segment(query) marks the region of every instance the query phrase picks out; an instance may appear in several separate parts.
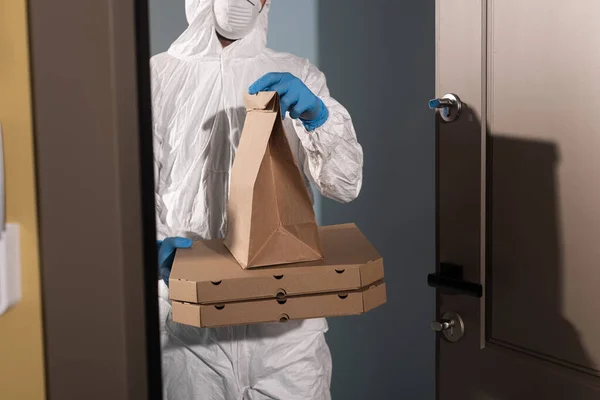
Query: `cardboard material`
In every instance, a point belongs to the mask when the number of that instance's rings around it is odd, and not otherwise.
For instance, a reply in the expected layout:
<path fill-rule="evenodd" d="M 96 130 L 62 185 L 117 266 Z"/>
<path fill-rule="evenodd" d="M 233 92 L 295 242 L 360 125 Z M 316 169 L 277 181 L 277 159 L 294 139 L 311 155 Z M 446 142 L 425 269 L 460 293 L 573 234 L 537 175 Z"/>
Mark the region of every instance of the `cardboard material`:
<path fill-rule="evenodd" d="M 386 290 L 385 283 L 379 282 L 369 287 L 356 291 L 341 293 L 302 296 L 279 300 L 275 299 L 249 301 L 229 303 L 218 305 L 208 305 L 192 304 L 175 301 L 172 302 L 172 317 L 175 322 L 198 327 L 213 327 L 272 322 L 285 322 L 289 320 L 356 315 L 370 311 L 386 302 Z"/>
<path fill-rule="evenodd" d="M 232 169 L 228 207 L 228 232 L 224 243 L 242 267 L 247 268 L 319 260 L 323 258 L 315 215 L 305 182 L 287 140 L 280 113 L 279 97 L 276 92 L 263 92 L 256 95 L 247 94 L 245 98 L 247 114 L 243 130 Z"/>
<path fill-rule="evenodd" d="M 354 224 L 347 224 L 319 228 L 325 257 L 321 260 L 313 262 L 255 269 L 242 269 L 220 241 L 206 241 L 196 242 L 191 249 L 178 250 L 170 277 L 169 285 L 171 299 L 185 302 L 207 304 L 253 299 L 278 298 L 308 294 L 358 290 L 384 278 L 383 260 L 377 251 Z"/>

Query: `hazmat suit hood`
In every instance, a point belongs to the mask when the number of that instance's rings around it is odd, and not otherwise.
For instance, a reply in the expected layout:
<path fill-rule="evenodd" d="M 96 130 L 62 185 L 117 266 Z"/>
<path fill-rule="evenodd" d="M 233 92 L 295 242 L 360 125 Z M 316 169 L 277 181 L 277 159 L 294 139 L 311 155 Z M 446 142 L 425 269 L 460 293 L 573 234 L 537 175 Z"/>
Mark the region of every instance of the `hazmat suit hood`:
<path fill-rule="evenodd" d="M 186 0 L 185 6 L 186 16 L 189 26 L 171 46 L 168 53 L 175 57 L 182 59 L 195 58 L 217 59 L 221 57 L 228 58 L 250 58 L 259 54 L 266 48 L 268 25 L 268 16 L 271 0 L 267 0 L 252 31 L 242 39 L 236 41 L 223 49 L 215 29 L 215 18 L 213 8 L 214 0 Z"/>

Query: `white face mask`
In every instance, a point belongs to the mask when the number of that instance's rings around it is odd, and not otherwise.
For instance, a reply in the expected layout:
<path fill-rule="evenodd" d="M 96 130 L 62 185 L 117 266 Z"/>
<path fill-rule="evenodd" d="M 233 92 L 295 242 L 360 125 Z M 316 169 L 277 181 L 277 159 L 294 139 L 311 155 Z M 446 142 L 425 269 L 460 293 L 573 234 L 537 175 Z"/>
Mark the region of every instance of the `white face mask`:
<path fill-rule="evenodd" d="M 228 39 L 237 40 L 242 38 L 252 31 L 255 25 L 262 7 L 261 0 L 215 0 L 214 5 L 214 11 L 216 26 L 216 30 L 219 34 Z"/>

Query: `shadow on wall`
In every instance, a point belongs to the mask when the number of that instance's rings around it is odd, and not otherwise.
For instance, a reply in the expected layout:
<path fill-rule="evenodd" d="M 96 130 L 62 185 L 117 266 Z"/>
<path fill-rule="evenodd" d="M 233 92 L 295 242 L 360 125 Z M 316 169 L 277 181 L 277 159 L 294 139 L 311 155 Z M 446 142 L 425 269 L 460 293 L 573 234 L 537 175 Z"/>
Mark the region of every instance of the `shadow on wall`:
<path fill-rule="evenodd" d="M 560 221 L 560 204 L 558 196 L 557 167 L 560 161 L 557 145 L 551 142 L 517 139 L 513 134 L 493 133 L 490 150 L 491 158 L 490 222 L 489 261 L 488 272 L 491 276 L 491 320 L 488 325 L 493 339 L 517 348 L 522 352 L 563 366 L 598 375 L 598 369 L 584 347 L 576 328 L 562 313 L 564 266 L 562 252 L 563 246 Z M 537 398 L 552 399 L 590 399 L 590 388 L 577 385 L 566 386 L 561 379 L 549 383 L 546 369 L 531 370 L 507 357 L 494 365 L 499 370 L 510 370 L 509 375 L 502 380 L 491 379 L 488 373 L 475 380 L 478 392 L 492 395 L 496 399 Z M 527 376 L 527 385 L 505 385 L 506 381 L 518 382 L 521 376 Z"/>
<path fill-rule="evenodd" d="M 584 350 L 575 329 L 562 315 L 564 274 L 562 230 L 560 223 L 560 203 L 558 197 L 557 168 L 560 161 L 556 143 L 517 139 L 512 135 L 494 134 L 492 140 L 491 232 L 490 250 L 490 262 L 492 277 L 492 305 L 493 309 L 492 332 L 494 337 L 552 358 L 570 363 L 574 367 L 596 369 Z"/>
<path fill-rule="evenodd" d="M 348 205 L 340 205 L 324 199 L 321 206 L 322 224 L 328 224 L 355 221 L 382 254 L 385 260 L 388 289 L 388 305 L 359 318 L 339 318 L 330 320 L 330 332 L 327 337 L 334 359 L 333 399 L 435 399 L 434 336 L 428 327 L 434 316 L 434 291 L 426 286 L 426 275 L 434 270 L 435 254 L 435 238 L 434 115 L 426 106 L 434 94 L 434 0 L 407 2 L 383 0 L 352 0 L 338 1 L 322 0 L 318 6 L 318 58 L 320 67 L 326 75 L 332 95 L 350 110 L 365 155 L 364 184 L 360 198 Z"/>
<path fill-rule="evenodd" d="M 491 209 L 490 272 L 492 276 L 491 296 L 492 318 L 490 327 L 492 338 L 519 348 L 525 352 L 561 365 L 593 374 L 598 374 L 598 369 L 584 347 L 576 328 L 563 315 L 563 279 L 564 273 L 562 228 L 560 224 L 560 203 L 558 195 L 557 168 L 560 161 L 560 154 L 557 145 L 551 142 L 517 139 L 515 135 L 494 133 L 491 142 Z M 538 373 L 511 366 L 515 379 L 520 375 L 528 375 L 528 389 L 515 385 L 502 385 L 496 380 L 487 383 L 482 376 L 481 381 L 484 391 L 502 399 L 527 397 L 552 399 L 579 398 L 585 399 L 590 398 L 590 389 L 573 385 L 566 387 L 561 380 L 549 383 L 545 371 Z"/>

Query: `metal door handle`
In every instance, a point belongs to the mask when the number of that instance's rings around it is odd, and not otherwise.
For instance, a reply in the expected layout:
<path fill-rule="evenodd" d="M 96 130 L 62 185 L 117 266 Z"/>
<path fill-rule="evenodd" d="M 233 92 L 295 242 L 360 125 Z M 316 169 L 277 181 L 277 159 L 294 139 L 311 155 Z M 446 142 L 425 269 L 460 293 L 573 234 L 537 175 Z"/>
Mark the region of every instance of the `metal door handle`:
<path fill-rule="evenodd" d="M 472 297 L 481 298 L 483 293 L 483 289 L 482 284 L 470 282 L 463 280 L 463 266 L 450 263 L 441 263 L 439 273 L 429 274 L 427 280 L 430 287 L 468 296 Z"/>
<path fill-rule="evenodd" d="M 435 109 L 440 110 L 440 115 L 443 120 L 447 122 L 452 122 L 456 120 L 459 116 L 462 109 L 462 103 L 459 97 L 455 94 L 449 93 L 440 98 L 433 99 L 429 101 L 429 109 Z"/>

